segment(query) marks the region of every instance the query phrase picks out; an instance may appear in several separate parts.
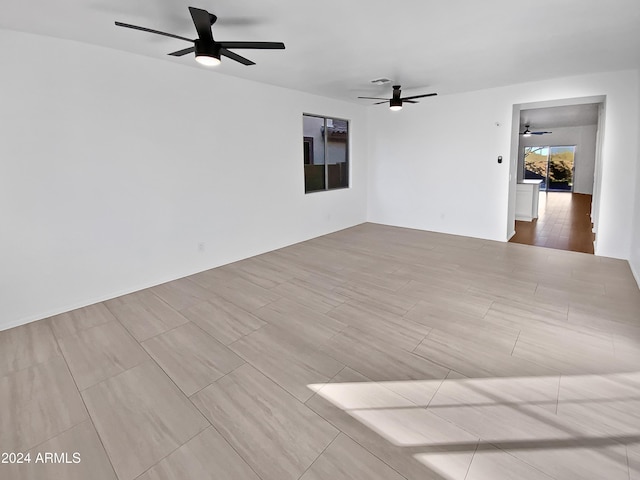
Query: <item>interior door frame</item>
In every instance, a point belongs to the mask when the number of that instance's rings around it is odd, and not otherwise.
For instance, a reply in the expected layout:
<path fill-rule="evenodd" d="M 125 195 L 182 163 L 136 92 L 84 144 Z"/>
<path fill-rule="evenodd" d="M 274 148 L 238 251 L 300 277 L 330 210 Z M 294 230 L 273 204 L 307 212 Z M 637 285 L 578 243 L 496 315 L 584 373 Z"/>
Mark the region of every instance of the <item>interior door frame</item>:
<path fill-rule="evenodd" d="M 587 104 L 600 104 L 598 122 L 595 165 L 594 174 L 594 184 L 591 217 L 593 225 L 593 231 L 596 235 L 596 240 L 593 245 L 596 256 L 598 252 L 597 247 L 597 232 L 599 220 L 600 194 L 600 187 L 602 175 L 602 163 L 601 158 L 604 135 L 604 118 L 606 114 L 606 94 L 594 96 L 570 98 L 524 103 L 513 105 L 512 116 L 511 141 L 509 169 L 508 205 L 506 223 L 506 241 L 512 238 L 515 233 L 515 212 L 516 190 L 518 175 L 518 161 L 520 137 L 520 110 Z"/>

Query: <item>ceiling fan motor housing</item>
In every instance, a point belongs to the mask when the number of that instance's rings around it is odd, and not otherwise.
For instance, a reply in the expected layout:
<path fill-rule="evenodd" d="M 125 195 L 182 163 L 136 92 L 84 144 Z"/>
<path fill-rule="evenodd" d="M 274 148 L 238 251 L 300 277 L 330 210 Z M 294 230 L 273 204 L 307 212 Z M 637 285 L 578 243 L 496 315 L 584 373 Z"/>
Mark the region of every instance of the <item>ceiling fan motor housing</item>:
<path fill-rule="evenodd" d="M 195 46 L 195 56 L 211 56 L 220 59 L 220 46 L 213 42 L 206 42 L 200 39 L 196 39 L 194 42 Z"/>
<path fill-rule="evenodd" d="M 401 86 L 399 85 L 395 85 L 394 87 L 393 85 L 393 90 L 392 99 L 390 99 L 390 107 L 393 108 L 398 108 L 396 109 L 402 108 L 403 103 L 400 97 L 401 93 Z"/>

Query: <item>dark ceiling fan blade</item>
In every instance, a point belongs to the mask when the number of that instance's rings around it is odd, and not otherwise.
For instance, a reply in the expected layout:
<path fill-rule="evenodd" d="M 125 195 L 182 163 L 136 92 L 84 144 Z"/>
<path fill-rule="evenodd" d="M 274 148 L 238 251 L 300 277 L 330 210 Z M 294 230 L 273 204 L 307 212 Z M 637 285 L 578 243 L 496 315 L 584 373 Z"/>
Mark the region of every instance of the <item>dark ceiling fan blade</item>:
<path fill-rule="evenodd" d="M 539 132 L 528 132 L 532 135 L 539 135 L 550 134 L 553 132 L 545 131 L 541 131 Z"/>
<path fill-rule="evenodd" d="M 211 29 L 211 18 L 209 13 L 205 10 L 200 9 L 192 7 L 188 7 L 198 34 L 199 39 L 206 44 L 210 44 L 214 41 Z"/>
<path fill-rule="evenodd" d="M 184 49 L 167 54 L 173 56 L 179 57 L 177 56 L 182 56 L 187 54 L 192 53 L 195 51 L 195 47 L 191 47 Z"/>
<path fill-rule="evenodd" d="M 238 62 L 246 66 L 255 65 L 255 63 L 248 59 L 228 50 L 225 48 L 220 48 L 220 54 Z"/>
<path fill-rule="evenodd" d="M 431 93 L 429 94 L 418 95 L 407 97 L 401 98 L 402 101 L 409 100 L 419 98 L 421 98 L 435 96 L 438 94 L 436 93 Z"/>
<path fill-rule="evenodd" d="M 156 34 L 187 41 L 189 42 L 193 42 L 193 40 L 188 38 L 172 34 L 151 29 L 134 25 L 124 23 L 116 21 L 114 25 L 118 26 L 138 30 Z"/>
<path fill-rule="evenodd" d="M 284 43 L 280 42 L 262 42 L 240 41 L 228 42 L 215 42 L 224 48 L 230 48 L 235 49 L 239 48 L 256 49 L 285 49 Z"/>
<path fill-rule="evenodd" d="M 391 101 L 387 100 L 386 101 L 374 103 L 373 105 L 376 105 L 388 103 Z"/>
<path fill-rule="evenodd" d="M 403 102 L 408 103 L 416 104 L 419 103 L 418 101 L 414 100 L 410 100 L 402 99 Z"/>
<path fill-rule="evenodd" d="M 356 98 L 363 99 L 369 99 L 384 100 L 388 101 L 390 99 L 386 99 L 378 97 L 363 97 L 361 96 Z"/>

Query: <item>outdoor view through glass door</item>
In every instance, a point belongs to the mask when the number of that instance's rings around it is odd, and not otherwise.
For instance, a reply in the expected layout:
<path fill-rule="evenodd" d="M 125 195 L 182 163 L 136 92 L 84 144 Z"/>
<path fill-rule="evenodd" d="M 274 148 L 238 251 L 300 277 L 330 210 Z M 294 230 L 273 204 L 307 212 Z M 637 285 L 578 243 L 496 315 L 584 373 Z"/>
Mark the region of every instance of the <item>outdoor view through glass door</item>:
<path fill-rule="evenodd" d="M 540 191 L 572 191 L 573 187 L 574 165 L 576 146 L 540 146 L 536 147 L 524 147 L 524 180 L 541 180 Z"/>

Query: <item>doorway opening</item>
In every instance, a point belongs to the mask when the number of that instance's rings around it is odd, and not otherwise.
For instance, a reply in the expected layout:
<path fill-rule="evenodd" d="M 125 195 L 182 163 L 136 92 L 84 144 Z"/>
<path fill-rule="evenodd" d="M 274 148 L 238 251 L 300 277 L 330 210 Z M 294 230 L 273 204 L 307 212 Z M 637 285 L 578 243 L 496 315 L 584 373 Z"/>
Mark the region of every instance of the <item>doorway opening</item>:
<path fill-rule="evenodd" d="M 512 242 L 587 253 L 597 253 L 596 239 L 599 207 L 600 161 L 604 119 L 604 96 L 598 96 L 514 105 L 509 194 L 508 239 Z"/>

